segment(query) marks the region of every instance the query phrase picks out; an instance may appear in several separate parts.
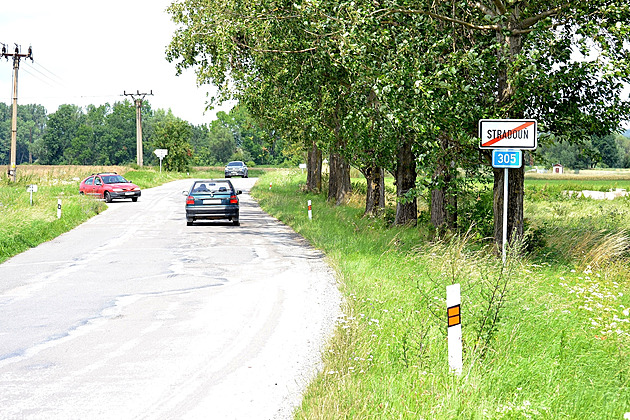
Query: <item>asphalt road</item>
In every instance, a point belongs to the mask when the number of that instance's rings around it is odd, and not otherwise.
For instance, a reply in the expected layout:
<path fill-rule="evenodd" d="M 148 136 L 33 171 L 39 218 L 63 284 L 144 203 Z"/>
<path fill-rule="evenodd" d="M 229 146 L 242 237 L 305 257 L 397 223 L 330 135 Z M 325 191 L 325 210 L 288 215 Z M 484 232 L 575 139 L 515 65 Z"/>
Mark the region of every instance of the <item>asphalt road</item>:
<path fill-rule="evenodd" d="M 178 181 L 145 191 L 138 202 L 124 201 L 111 203 L 107 210 L 74 230 L 0 264 L 0 419 L 262 419 L 289 418 L 305 387 L 319 366 L 321 352 L 339 314 L 340 298 L 333 275 L 318 251 L 311 248 L 294 232 L 262 211 L 247 194 L 256 179 L 233 179 L 241 194 L 241 227 L 217 220 L 187 228 L 183 209 L 185 198 L 181 193 L 192 181 Z"/>

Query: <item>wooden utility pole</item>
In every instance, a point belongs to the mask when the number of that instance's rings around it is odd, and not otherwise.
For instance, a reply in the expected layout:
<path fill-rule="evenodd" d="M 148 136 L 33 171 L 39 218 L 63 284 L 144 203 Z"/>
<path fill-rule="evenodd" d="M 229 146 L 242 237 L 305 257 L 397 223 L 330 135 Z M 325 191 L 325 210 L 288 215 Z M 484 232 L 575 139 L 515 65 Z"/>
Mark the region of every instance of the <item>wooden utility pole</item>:
<path fill-rule="evenodd" d="M 5 44 L 2 44 L 2 49 L 1 56 L 8 60 L 9 55 L 13 57 L 13 87 L 12 110 L 12 127 L 11 140 L 10 161 L 7 173 L 12 182 L 16 182 L 16 167 L 17 145 L 17 99 L 18 73 L 20 60 L 22 57 L 29 58 L 33 61 L 32 49 L 30 46 L 27 54 L 20 53 L 20 49 L 17 43 L 13 53 L 8 52 Z"/>
<path fill-rule="evenodd" d="M 140 93 L 138 90 L 136 94 L 132 93 L 127 94 L 124 90 L 124 96 L 131 96 L 135 103 L 136 109 L 136 129 L 137 151 L 137 165 L 142 168 L 143 164 L 143 154 L 142 131 L 142 126 L 141 111 L 142 103 L 146 95 L 153 96 L 152 89 L 149 93 Z"/>

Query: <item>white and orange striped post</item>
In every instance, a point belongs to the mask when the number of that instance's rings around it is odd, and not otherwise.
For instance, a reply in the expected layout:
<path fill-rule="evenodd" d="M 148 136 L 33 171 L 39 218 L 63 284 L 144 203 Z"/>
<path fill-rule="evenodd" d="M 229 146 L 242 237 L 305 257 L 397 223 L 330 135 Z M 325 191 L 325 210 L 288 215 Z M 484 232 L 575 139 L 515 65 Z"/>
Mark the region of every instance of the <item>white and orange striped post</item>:
<path fill-rule="evenodd" d="M 448 332 L 448 360 L 451 371 L 459 375 L 461 375 L 463 369 L 462 350 L 461 310 L 461 291 L 460 284 L 454 284 L 446 287 L 447 296 L 446 300 L 447 306 Z"/>
<path fill-rule="evenodd" d="M 309 220 L 312 220 L 312 204 L 311 200 L 308 200 L 308 216 Z"/>

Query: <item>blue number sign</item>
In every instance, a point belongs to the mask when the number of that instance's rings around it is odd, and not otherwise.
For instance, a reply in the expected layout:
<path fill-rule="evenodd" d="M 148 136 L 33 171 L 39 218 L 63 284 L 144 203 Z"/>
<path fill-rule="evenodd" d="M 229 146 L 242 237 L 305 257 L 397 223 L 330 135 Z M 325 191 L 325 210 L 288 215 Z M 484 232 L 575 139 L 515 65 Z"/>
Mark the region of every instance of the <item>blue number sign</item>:
<path fill-rule="evenodd" d="M 494 149 L 492 153 L 492 166 L 495 168 L 520 168 L 522 165 L 522 150 L 504 149 Z"/>

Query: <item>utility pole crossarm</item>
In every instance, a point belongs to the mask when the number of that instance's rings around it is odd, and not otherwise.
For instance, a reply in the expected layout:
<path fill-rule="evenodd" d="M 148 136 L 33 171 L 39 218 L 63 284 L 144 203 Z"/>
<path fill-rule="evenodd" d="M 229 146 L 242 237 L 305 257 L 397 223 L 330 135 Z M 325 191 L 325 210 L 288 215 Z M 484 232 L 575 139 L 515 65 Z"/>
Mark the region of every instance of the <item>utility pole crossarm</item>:
<path fill-rule="evenodd" d="M 141 109 L 143 100 L 147 96 L 153 96 L 152 90 L 148 93 L 140 93 L 138 89 L 135 94 L 131 93 L 123 92 L 123 96 L 130 96 L 134 101 L 136 108 L 136 121 L 137 157 L 137 165 L 142 168 L 143 165 L 143 153 L 142 132 Z"/>

